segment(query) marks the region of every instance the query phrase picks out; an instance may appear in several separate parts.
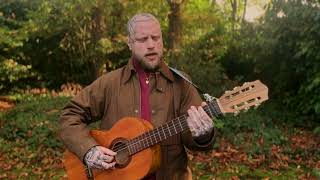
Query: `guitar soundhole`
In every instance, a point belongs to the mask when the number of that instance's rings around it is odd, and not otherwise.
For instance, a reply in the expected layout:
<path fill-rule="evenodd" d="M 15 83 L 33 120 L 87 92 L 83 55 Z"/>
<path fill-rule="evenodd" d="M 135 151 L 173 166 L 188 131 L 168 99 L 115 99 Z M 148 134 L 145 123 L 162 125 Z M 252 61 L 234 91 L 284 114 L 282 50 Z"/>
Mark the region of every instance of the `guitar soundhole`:
<path fill-rule="evenodd" d="M 128 142 L 129 141 L 123 138 L 118 138 L 114 140 L 111 145 L 113 151 L 117 152 L 117 155 L 115 157 L 116 164 L 115 167 L 118 168 L 123 168 L 127 166 L 130 163 L 131 159 L 130 153 L 127 146 Z"/>

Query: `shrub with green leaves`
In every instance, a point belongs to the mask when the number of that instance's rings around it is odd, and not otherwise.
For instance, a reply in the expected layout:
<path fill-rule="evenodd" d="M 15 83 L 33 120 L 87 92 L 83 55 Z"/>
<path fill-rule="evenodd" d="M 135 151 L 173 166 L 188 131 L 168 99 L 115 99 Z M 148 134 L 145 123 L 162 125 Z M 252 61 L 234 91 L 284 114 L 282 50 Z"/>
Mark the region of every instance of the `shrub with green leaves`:
<path fill-rule="evenodd" d="M 23 65 L 16 62 L 15 60 L 11 59 L 7 59 L 1 62 L 0 63 L 0 91 L 8 90 L 14 87 L 18 87 L 19 85 L 17 84 L 18 82 L 29 78 L 33 78 L 37 77 L 37 73 L 33 71 L 31 65 Z"/>

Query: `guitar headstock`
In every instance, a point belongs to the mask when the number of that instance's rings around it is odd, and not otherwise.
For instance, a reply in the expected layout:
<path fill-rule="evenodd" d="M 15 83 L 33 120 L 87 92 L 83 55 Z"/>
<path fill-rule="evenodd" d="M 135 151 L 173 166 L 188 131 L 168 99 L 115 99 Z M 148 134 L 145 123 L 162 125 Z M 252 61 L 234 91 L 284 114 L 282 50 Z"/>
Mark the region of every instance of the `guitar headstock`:
<path fill-rule="evenodd" d="M 258 80 L 254 81 L 245 83 L 241 86 L 237 87 L 230 91 L 226 91 L 218 100 L 219 107 L 222 113 L 238 113 L 242 110 L 247 110 L 252 107 L 256 107 L 260 105 L 264 101 L 268 100 L 268 87 L 262 83 Z"/>

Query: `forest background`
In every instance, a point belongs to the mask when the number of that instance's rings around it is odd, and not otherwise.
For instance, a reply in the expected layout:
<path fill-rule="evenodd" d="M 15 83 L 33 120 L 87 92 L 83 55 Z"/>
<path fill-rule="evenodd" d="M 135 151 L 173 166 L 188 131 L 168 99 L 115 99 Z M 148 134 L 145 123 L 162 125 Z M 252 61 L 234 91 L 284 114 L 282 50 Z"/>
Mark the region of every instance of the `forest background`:
<path fill-rule="evenodd" d="M 125 64 L 130 56 L 126 43 L 126 23 L 131 16 L 139 12 L 148 12 L 153 14 L 160 20 L 164 38 L 166 63 L 188 73 L 194 82 L 207 92 L 216 97 L 222 96 L 223 92 L 243 83 L 259 79 L 268 86 L 270 99 L 256 110 L 251 110 L 236 117 L 230 116 L 216 120 L 216 125 L 219 129 L 218 139 L 213 151 L 204 153 L 189 152 L 190 164 L 195 179 L 320 179 L 320 8 L 320 0 L 165 0 L 134 1 L 124 0 L 73 0 L 69 1 L 59 0 L 0 0 L 0 179 L 22 179 L 29 178 L 42 179 L 46 178 L 57 179 L 66 177 L 61 161 L 64 148 L 56 135 L 57 123 L 60 111 L 72 95 L 101 75 L 109 72 Z"/>

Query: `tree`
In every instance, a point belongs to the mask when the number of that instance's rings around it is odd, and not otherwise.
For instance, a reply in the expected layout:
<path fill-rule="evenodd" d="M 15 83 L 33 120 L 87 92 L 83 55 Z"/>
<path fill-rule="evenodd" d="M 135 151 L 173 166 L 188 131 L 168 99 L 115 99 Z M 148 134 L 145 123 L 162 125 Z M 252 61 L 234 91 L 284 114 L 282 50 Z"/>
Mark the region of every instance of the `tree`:
<path fill-rule="evenodd" d="M 228 51 L 222 59 L 222 63 L 231 78 L 242 81 L 246 81 L 259 78 L 269 86 L 272 98 L 278 100 L 285 109 L 297 113 L 297 116 L 305 116 L 309 119 L 316 119 L 320 111 L 319 97 L 320 91 L 320 73 L 320 47 L 316 40 L 320 38 L 319 30 L 320 26 L 319 20 L 320 14 L 320 6 L 318 1 L 311 1 L 295 0 L 290 1 L 272 0 L 267 8 L 266 15 L 260 20 L 261 24 L 247 23 L 243 25 L 238 35 L 233 37 L 233 41 L 229 46 Z M 295 118 L 298 120 L 303 120 L 303 118 Z"/>
<path fill-rule="evenodd" d="M 169 21 L 168 34 L 168 50 L 170 61 L 174 60 L 174 63 L 177 64 L 178 58 L 180 53 L 180 49 L 182 36 L 182 20 L 181 16 L 182 12 L 181 11 L 181 7 L 184 2 L 184 0 L 167 0 L 170 10 L 168 16 Z"/>

